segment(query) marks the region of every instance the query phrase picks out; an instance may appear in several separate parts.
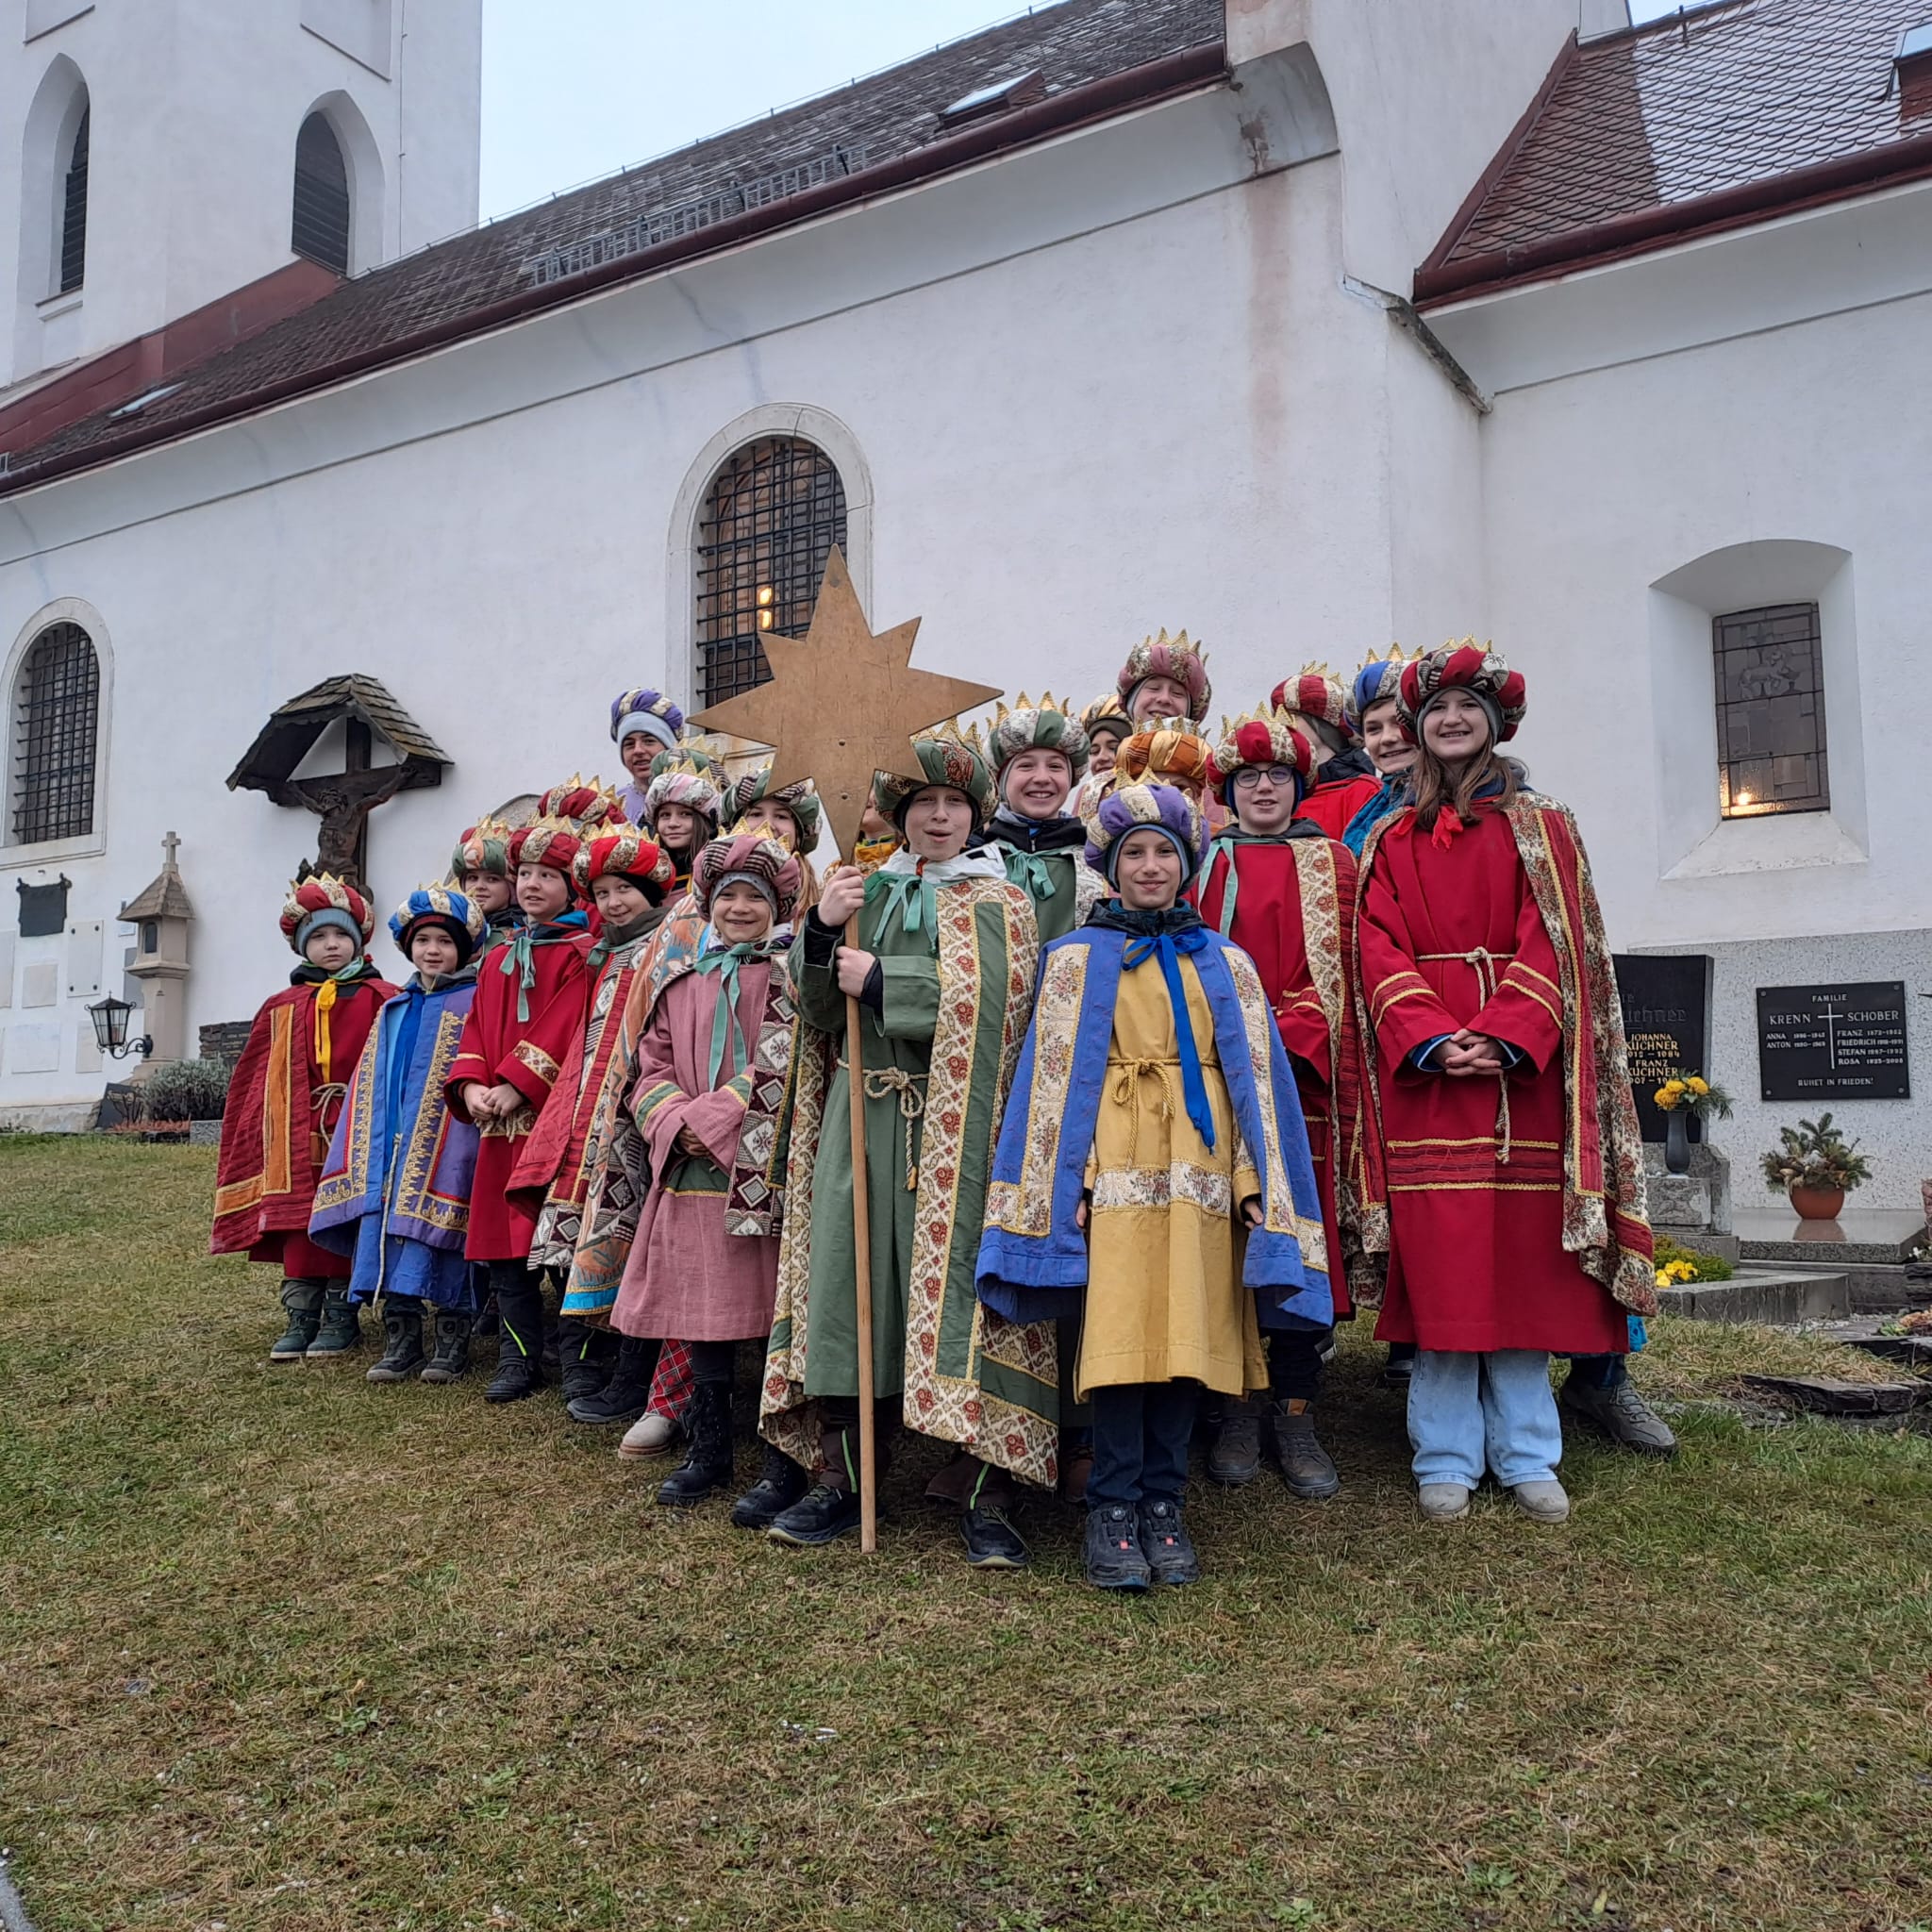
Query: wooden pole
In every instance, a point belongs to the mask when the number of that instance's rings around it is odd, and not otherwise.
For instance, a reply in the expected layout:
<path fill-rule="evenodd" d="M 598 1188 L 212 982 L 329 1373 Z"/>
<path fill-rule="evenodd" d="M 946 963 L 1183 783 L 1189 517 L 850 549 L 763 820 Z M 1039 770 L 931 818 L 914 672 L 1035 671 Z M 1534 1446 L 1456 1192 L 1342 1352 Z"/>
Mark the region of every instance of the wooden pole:
<path fill-rule="evenodd" d="M 861 1006 L 857 995 L 846 995 L 847 1049 L 855 1259 L 859 1456 L 860 1552 L 871 1555 L 876 1551 L 876 1461 L 872 1295 Z M 856 912 L 845 922 L 844 945 L 857 950 L 858 920 Z"/>

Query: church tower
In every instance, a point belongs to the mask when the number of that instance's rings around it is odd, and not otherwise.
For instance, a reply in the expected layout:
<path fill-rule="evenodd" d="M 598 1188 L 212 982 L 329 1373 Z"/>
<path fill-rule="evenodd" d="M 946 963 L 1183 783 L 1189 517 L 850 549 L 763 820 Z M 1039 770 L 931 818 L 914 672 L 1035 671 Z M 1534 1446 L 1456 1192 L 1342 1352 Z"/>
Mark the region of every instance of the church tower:
<path fill-rule="evenodd" d="M 159 328 L 305 257 L 337 273 L 356 274 L 475 224 L 478 203 L 481 0 L 0 0 L 0 391 Z"/>

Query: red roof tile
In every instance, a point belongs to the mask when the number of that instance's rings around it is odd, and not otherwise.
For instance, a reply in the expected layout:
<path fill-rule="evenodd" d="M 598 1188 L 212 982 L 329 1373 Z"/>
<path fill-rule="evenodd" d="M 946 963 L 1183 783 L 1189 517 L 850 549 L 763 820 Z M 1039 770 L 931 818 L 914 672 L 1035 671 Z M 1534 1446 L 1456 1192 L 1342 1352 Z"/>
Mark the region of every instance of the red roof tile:
<path fill-rule="evenodd" d="M 1901 104 L 1891 62 L 1903 29 L 1932 18 L 1932 0 L 1720 0 L 1565 52 L 1526 125 L 1519 128 L 1415 280 L 1418 300 L 1569 268 L 1599 255 L 1668 244 L 1705 221 L 1769 212 L 1781 187 L 1798 200 L 1831 175 L 1842 192 L 1858 192 L 1889 170 L 1919 167 L 1918 142 L 1932 135 L 1932 118 Z"/>
<path fill-rule="evenodd" d="M 801 218 L 830 202 L 971 161 L 984 153 L 1041 137 L 1082 108 L 1113 112 L 1161 81 L 1160 64 L 1207 70 L 1219 63 L 1223 0 L 1064 0 L 865 79 L 503 219 L 357 277 L 292 318 L 169 379 L 180 385 L 129 425 L 101 411 L 0 458 L 0 494 L 199 427 L 510 320 L 518 312 L 658 268 L 669 258 L 741 241 L 750 230 Z M 1006 112 L 944 125 L 939 113 L 969 93 L 1036 69 L 1044 82 Z"/>

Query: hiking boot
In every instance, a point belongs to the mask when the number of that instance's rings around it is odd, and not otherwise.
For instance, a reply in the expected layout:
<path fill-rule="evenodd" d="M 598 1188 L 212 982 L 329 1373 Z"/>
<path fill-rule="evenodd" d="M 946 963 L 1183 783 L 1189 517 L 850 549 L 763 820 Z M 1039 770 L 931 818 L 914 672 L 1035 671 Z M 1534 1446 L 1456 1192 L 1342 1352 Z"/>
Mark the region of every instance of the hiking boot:
<path fill-rule="evenodd" d="M 1418 1490 L 1418 1500 L 1421 1513 L 1425 1520 L 1440 1522 L 1458 1520 L 1470 1514 L 1471 1491 L 1460 1483 L 1422 1483 Z"/>
<path fill-rule="evenodd" d="M 763 1447 L 763 1459 L 758 1479 L 735 1502 L 730 1519 L 734 1525 L 749 1529 L 769 1529 L 775 1519 L 802 1498 L 809 1482 L 806 1472 L 774 1446 L 767 1442 Z"/>
<path fill-rule="evenodd" d="M 423 1343 L 424 1313 L 422 1301 L 415 1296 L 390 1295 L 384 1302 L 382 1315 L 386 1344 L 382 1357 L 366 1372 L 365 1380 L 377 1384 L 392 1384 L 411 1379 L 426 1359 Z"/>
<path fill-rule="evenodd" d="M 728 1383 L 703 1382 L 697 1385 L 692 1406 L 687 1453 L 680 1467 L 660 1485 L 656 1501 L 665 1507 L 690 1507 L 730 1483 L 733 1475 L 733 1450 L 731 1427 L 731 1389 Z"/>
<path fill-rule="evenodd" d="M 1580 1381 L 1574 1369 L 1562 1385 L 1558 1398 L 1560 1407 L 1619 1445 L 1645 1455 L 1667 1458 L 1677 1454 L 1678 1444 L 1674 1433 L 1647 1404 L 1625 1374 L 1612 1388 L 1601 1388 Z"/>
<path fill-rule="evenodd" d="M 1006 1502 L 983 1500 L 965 1508 L 959 1521 L 969 1565 L 976 1569 L 1021 1569 L 1031 1563 L 1029 1550 L 1009 1520 Z"/>
<path fill-rule="evenodd" d="M 1138 1591 L 1145 1590 L 1152 1581 L 1152 1572 L 1141 1548 L 1136 1510 L 1131 1505 L 1110 1505 L 1089 1508 L 1085 1537 L 1084 1556 L 1086 1581 L 1097 1590 Z"/>
<path fill-rule="evenodd" d="M 350 1299 L 345 1286 L 326 1285 L 323 1300 L 321 1323 L 315 1337 L 306 1351 L 305 1360 L 310 1361 L 333 1359 L 360 1349 L 363 1341 L 359 1309 Z"/>
<path fill-rule="evenodd" d="M 619 1457 L 625 1459 L 640 1459 L 657 1457 L 669 1451 L 677 1441 L 682 1432 L 680 1424 L 676 1418 L 658 1410 L 648 1410 L 627 1430 L 617 1448 Z"/>
<path fill-rule="evenodd" d="M 1305 1501 L 1325 1501 L 1336 1495 L 1341 1484 L 1332 1459 L 1315 1436 L 1313 1408 L 1307 1402 L 1292 1399 L 1274 1405 L 1273 1417 L 1275 1445 L 1284 1479 L 1291 1494 Z"/>
<path fill-rule="evenodd" d="M 1139 1513 L 1140 1541 L 1155 1584 L 1178 1586 L 1197 1582 L 1200 1573 L 1197 1556 L 1185 1525 L 1180 1505 L 1165 1500 L 1141 1504 Z"/>
<path fill-rule="evenodd" d="M 1549 1524 L 1562 1523 L 1568 1519 L 1571 1507 L 1568 1496 L 1559 1481 L 1550 1479 L 1522 1483 L 1514 1486 L 1511 1492 L 1519 1507 L 1535 1521 Z"/>
<path fill-rule="evenodd" d="M 771 1540 L 794 1546 L 809 1547 L 828 1543 L 858 1527 L 860 1517 L 860 1501 L 858 1492 L 822 1481 L 814 1482 L 802 1497 L 772 1519 L 766 1533 Z"/>
<path fill-rule="evenodd" d="M 447 1384 L 459 1378 L 468 1368 L 474 1319 L 467 1313 L 438 1310 L 435 1320 L 435 1350 L 420 1379 L 428 1384 Z"/>
<path fill-rule="evenodd" d="M 300 1361 L 318 1334 L 325 1286 L 322 1281 L 290 1277 L 281 1284 L 280 1299 L 288 1318 L 284 1332 L 272 1346 L 268 1358 L 272 1362 Z"/>
<path fill-rule="evenodd" d="M 566 1401 L 566 1412 L 574 1422 L 593 1426 L 633 1423 L 644 1414 L 659 1349 L 658 1341 L 625 1336 L 618 1339 L 614 1362 L 608 1378 L 597 1392 Z"/>
<path fill-rule="evenodd" d="M 575 1317 L 561 1319 L 558 1330 L 561 1392 L 567 1411 L 572 1403 L 595 1399 L 606 1389 L 613 1373 L 615 1348 L 606 1332 Z"/>
<path fill-rule="evenodd" d="M 542 1313 L 541 1291 L 532 1283 L 514 1289 L 498 1290 L 499 1329 L 498 1369 L 485 1391 L 485 1401 L 499 1404 L 528 1398 L 541 1386 Z"/>
<path fill-rule="evenodd" d="M 1226 1398 L 1222 1407 L 1217 1432 L 1206 1464 L 1209 1479 L 1225 1486 L 1238 1487 L 1251 1483 L 1260 1472 L 1260 1404 L 1257 1400 Z"/>

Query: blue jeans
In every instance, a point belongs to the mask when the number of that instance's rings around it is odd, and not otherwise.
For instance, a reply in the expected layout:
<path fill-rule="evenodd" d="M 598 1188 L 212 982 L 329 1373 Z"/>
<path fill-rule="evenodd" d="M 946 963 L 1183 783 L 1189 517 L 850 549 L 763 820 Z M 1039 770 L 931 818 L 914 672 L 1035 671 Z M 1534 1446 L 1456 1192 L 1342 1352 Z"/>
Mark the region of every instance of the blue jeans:
<path fill-rule="evenodd" d="M 1473 1491 L 1479 1485 L 1486 1464 L 1504 1487 L 1554 1478 L 1562 1447 L 1559 1415 L 1548 1377 L 1548 1356 L 1544 1351 L 1512 1350 L 1482 1354 L 1421 1350 L 1416 1357 L 1407 1397 L 1407 1427 L 1414 1452 L 1412 1467 L 1418 1484 L 1458 1484 Z"/>

